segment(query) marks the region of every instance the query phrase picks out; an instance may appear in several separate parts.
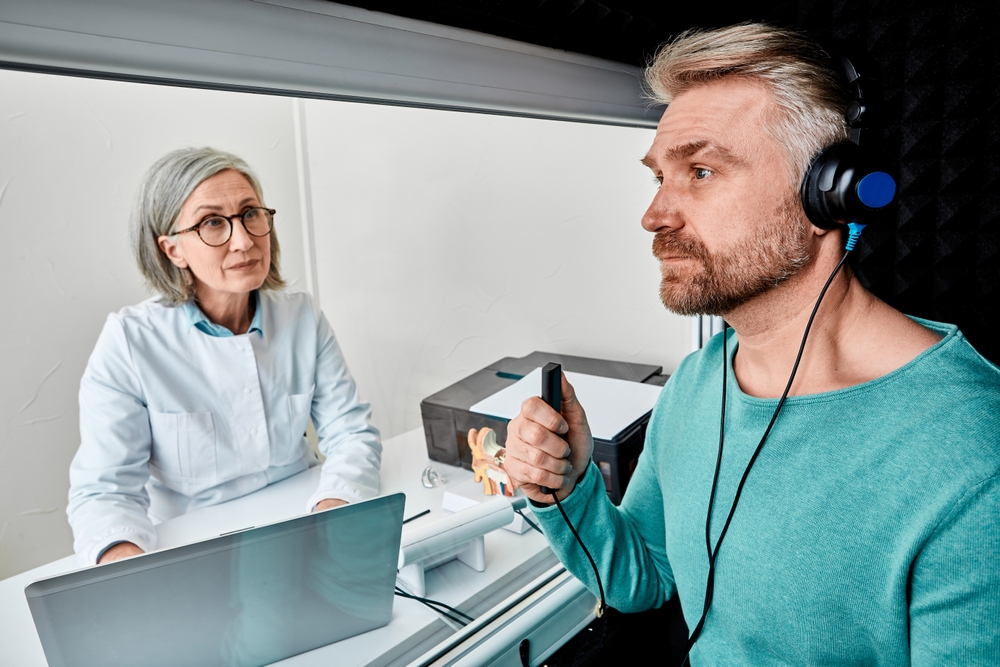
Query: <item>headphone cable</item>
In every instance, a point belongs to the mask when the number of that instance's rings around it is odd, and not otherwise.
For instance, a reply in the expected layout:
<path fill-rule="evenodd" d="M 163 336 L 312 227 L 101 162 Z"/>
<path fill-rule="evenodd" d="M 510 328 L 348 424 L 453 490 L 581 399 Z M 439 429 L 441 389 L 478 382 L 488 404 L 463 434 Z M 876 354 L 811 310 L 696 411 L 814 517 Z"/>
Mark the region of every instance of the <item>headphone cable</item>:
<path fill-rule="evenodd" d="M 822 289 L 810 315 L 787 383 L 768 425 L 739 482 L 731 508 L 713 551 L 711 545 L 710 530 L 712 514 L 723 452 L 726 403 L 726 380 L 728 375 L 727 324 L 723 327 L 723 377 L 719 448 L 706 520 L 706 543 L 709 559 L 709 567 L 703 612 L 688 641 L 680 663 L 682 667 L 689 664 L 689 655 L 691 650 L 701 633 L 712 601 L 714 590 L 715 565 L 719 550 L 726 535 L 749 473 L 763 447 L 786 400 L 799 366 L 812 324 L 828 289 L 850 254 L 864 226 L 851 223 L 847 248 L 842 258 L 831 273 Z"/>

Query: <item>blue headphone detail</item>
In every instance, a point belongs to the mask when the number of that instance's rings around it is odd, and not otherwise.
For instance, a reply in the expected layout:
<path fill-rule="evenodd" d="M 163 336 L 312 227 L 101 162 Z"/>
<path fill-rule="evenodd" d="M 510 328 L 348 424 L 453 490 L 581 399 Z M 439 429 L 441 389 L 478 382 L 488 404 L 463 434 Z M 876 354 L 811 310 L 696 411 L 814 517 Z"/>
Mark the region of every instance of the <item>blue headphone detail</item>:
<path fill-rule="evenodd" d="M 878 213 L 894 200 L 897 188 L 895 179 L 885 170 L 873 154 L 860 146 L 860 138 L 873 98 L 869 80 L 864 81 L 852 62 L 843 55 L 834 59 L 839 60 L 854 97 L 845 110 L 845 118 L 850 128 L 850 140 L 835 144 L 821 151 L 814 159 L 801 182 L 800 195 L 806 215 L 815 226 L 824 229 L 834 229 L 852 222 L 868 224 L 877 221 Z M 862 82 L 870 89 L 867 96 L 862 88 Z"/>

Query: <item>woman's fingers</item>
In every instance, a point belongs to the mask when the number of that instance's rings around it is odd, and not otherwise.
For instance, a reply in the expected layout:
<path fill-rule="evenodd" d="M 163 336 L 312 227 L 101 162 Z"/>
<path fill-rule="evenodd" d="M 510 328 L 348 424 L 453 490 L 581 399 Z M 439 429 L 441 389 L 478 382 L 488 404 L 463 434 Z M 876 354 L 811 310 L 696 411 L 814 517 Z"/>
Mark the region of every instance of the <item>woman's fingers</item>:
<path fill-rule="evenodd" d="M 99 564 L 111 562 L 127 558 L 145 553 L 140 547 L 130 542 L 121 542 L 109 548 L 105 551 L 99 560 Z"/>

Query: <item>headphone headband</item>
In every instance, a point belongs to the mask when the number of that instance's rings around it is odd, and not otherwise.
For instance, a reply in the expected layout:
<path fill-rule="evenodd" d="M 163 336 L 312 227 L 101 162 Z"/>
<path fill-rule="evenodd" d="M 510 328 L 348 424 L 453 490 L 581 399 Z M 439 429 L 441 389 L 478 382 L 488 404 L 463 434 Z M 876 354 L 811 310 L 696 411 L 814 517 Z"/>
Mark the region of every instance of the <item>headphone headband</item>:
<path fill-rule="evenodd" d="M 882 166 L 869 147 L 861 148 L 861 133 L 864 128 L 866 137 L 871 135 L 874 100 L 877 95 L 877 78 L 864 73 L 874 71 L 867 63 L 860 68 L 841 51 L 831 57 L 832 64 L 839 65 L 852 98 L 845 109 L 844 117 L 849 129 L 849 139 L 824 149 L 816 156 L 803 178 L 800 188 L 800 194 L 804 210 L 812 223 L 823 229 L 833 229 L 851 222 L 870 224 L 877 221 L 878 213 L 894 200 L 896 192 L 896 181 Z"/>

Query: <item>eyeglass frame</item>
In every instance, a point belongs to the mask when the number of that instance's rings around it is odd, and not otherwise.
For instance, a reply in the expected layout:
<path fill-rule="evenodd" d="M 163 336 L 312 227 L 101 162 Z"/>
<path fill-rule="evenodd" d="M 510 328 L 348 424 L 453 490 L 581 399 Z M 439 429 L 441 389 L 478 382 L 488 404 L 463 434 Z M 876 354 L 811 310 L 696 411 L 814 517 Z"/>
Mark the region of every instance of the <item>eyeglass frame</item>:
<path fill-rule="evenodd" d="M 262 238 L 269 235 L 273 230 L 274 216 L 277 210 L 261 206 L 251 207 L 239 214 L 231 216 L 227 216 L 219 214 L 213 214 L 206 217 L 194 226 L 165 235 L 172 236 L 193 231 L 196 231 L 200 240 L 210 247 L 221 247 L 231 240 L 233 231 L 234 224 L 233 219 L 238 217 L 247 234 L 255 238 Z M 217 245 L 209 244 L 200 234 L 200 229 L 204 223 L 213 218 L 224 218 L 230 225 L 230 231 L 225 241 Z M 248 213 L 257 209 L 264 210 L 270 216 L 268 233 L 260 235 L 253 234 L 247 229 L 244 218 Z"/>

